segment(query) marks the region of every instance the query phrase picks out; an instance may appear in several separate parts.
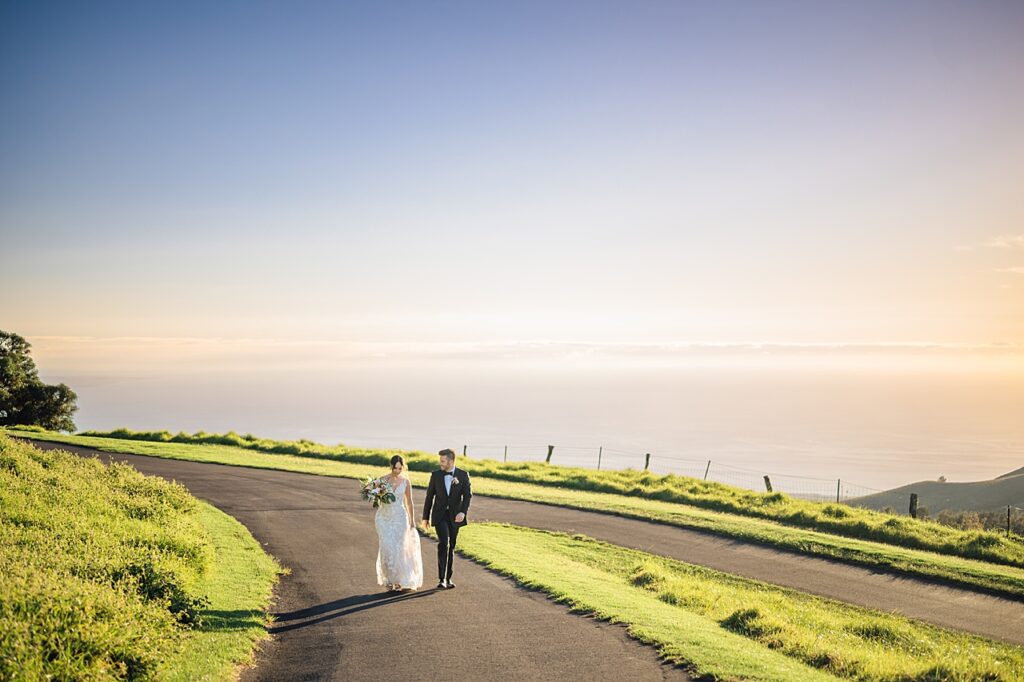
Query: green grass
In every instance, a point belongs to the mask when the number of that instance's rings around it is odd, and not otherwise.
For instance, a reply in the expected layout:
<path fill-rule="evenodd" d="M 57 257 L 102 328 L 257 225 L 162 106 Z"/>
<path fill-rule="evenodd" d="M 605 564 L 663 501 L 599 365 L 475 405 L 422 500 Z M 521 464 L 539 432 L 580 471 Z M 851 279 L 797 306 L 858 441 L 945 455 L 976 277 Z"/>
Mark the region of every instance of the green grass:
<path fill-rule="evenodd" d="M 1015 567 L 832 534 L 811 529 L 789 526 L 767 519 L 720 512 L 697 506 L 632 495 L 612 494 L 499 479 L 473 474 L 474 493 L 608 513 L 694 529 L 810 555 L 831 558 L 854 564 L 940 580 L 1018 597 L 1024 596 L 1024 570 Z M 358 479 L 380 474 L 381 466 L 343 459 L 341 455 L 326 457 L 266 453 L 229 445 L 196 445 L 167 442 L 11 430 L 10 433 L 115 452 L 258 468 L 275 469 Z M 414 470 L 409 473 L 414 485 L 425 486 L 428 476 L 426 472 Z M 477 460 L 462 458 L 458 464 L 473 473 Z M 911 528 L 927 528 L 929 524 L 908 520 Z M 893 523 L 904 523 L 904 519 L 886 516 Z"/>
<path fill-rule="evenodd" d="M 0 679 L 131 680 L 160 679 L 231 679 L 235 665 L 249 660 L 254 642 L 265 634 L 262 614 L 278 569 L 242 526 L 217 510 L 192 498 L 182 486 L 142 475 L 123 463 L 105 466 L 99 461 L 55 451 L 45 452 L 0 435 L 0 616 Z M 224 614 L 229 614 L 239 627 L 225 627 Z"/>
<path fill-rule="evenodd" d="M 189 633 L 179 650 L 165 662 L 163 677 L 170 681 L 202 681 L 231 680 L 238 666 L 251 663 L 256 645 L 267 637 L 266 626 L 270 623 L 266 610 L 277 574 L 284 572 L 273 559 L 267 555 L 245 527 L 235 519 L 200 500 L 198 517 L 201 524 L 208 532 L 214 548 L 215 560 L 197 587 L 198 593 L 206 597 L 208 604 L 202 614 L 202 625 Z"/>
<path fill-rule="evenodd" d="M 861 508 L 796 499 L 781 493 L 760 493 L 719 483 L 673 475 L 660 475 L 634 470 L 604 471 L 525 462 L 506 463 L 466 458 L 459 464 L 475 477 L 678 503 L 707 510 L 767 520 L 787 526 L 937 553 L 1024 568 L 1024 542 L 997 533 L 980 530 L 965 531 L 940 524 Z M 306 440 L 286 442 L 263 439 L 247 434 L 172 433 L 165 431 L 143 432 L 119 429 L 109 432 L 87 432 L 82 435 L 160 442 L 227 445 L 259 452 L 331 459 L 387 467 L 392 454 L 401 453 L 412 471 L 429 471 L 436 468 L 436 456 L 414 451 L 379 450 L 323 445 Z"/>
<path fill-rule="evenodd" d="M 722 680 L 819 680 L 828 679 L 904 681 L 916 680 L 1024 680 L 1024 650 L 984 638 L 949 631 L 898 616 L 865 609 L 586 538 L 501 524 L 477 523 L 460 532 L 460 552 L 523 585 L 544 592 L 577 611 L 626 625 L 632 636 L 657 648 L 662 656 L 700 675 Z"/>

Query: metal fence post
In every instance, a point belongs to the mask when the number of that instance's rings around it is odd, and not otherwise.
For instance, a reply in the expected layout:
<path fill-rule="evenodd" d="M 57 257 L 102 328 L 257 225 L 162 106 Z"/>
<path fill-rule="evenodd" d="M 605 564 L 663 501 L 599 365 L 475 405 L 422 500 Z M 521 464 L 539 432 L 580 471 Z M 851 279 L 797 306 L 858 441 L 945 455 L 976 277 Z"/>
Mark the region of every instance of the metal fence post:
<path fill-rule="evenodd" d="M 708 460 L 703 480 L 707 480 L 710 467 L 711 463 L 711 460 Z"/>
<path fill-rule="evenodd" d="M 603 446 L 600 446 L 599 449 L 597 465 L 597 469 L 600 470 L 601 468 L 601 462 L 603 451 Z"/>

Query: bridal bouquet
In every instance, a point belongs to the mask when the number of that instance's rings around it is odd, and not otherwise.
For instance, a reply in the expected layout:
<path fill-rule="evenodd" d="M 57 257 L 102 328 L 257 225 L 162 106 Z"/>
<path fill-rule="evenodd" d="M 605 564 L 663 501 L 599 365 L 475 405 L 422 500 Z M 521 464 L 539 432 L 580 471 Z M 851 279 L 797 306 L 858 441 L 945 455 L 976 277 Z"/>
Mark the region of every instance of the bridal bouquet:
<path fill-rule="evenodd" d="M 362 498 L 367 501 L 371 501 L 374 508 L 378 508 L 382 504 L 394 503 L 396 499 L 392 486 L 383 478 L 371 479 L 362 484 L 361 492 Z"/>

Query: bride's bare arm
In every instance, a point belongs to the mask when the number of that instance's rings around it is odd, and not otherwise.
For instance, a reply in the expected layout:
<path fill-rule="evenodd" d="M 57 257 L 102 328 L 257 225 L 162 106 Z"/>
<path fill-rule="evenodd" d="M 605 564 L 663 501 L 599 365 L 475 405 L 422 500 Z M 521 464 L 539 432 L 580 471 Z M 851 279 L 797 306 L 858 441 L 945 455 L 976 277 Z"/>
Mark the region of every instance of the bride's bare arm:
<path fill-rule="evenodd" d="M 413 498 L 411 490 L 411 481 L 407 479 L 407 482 L 405 488 L 405 498 L 409 514 L 410 527 L 415 530 L 415 521 L 416 517 Z"/>

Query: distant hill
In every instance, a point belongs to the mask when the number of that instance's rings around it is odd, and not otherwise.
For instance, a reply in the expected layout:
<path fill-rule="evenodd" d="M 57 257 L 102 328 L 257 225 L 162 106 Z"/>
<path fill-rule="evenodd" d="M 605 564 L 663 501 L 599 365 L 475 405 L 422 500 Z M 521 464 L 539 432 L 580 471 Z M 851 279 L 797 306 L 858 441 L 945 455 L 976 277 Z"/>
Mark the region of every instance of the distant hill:
<path fill-rule="evenodd" d="M 1011 505 L 1024 508 L 1024 467 L 990 480 L 973 482 L 953 482 L 923 481 L 852 500 L 849 504 L 876 510 L 890 507 L 901 513 L 908 513 L 910 493 L 918 493 L 919 505 L 927 508 L 932 515 L 942 510 L 961 511 L 993 511 Z"/>

